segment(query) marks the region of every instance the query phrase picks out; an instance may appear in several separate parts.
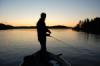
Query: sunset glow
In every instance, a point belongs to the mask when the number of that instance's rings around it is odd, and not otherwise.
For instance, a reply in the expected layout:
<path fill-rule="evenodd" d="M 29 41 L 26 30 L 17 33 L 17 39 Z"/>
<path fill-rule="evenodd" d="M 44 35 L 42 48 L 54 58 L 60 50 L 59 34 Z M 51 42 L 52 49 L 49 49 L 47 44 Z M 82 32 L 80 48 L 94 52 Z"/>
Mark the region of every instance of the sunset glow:
<path fill-rule="evenodd" d="M 55 25 L 59 25 L 72 26 L 72 27 L 76 25 L 79 21 L 80 20 L 87 18 L 92 19 L 90 18 L 99 17 L 100 15 L 100 10 L 99 5 L 100 1 L 98 0 L 86 0 L 88 1 L 84 0 L 0 0 L 0 23 L 4 23 L 16 26 L 35 26 L 37 22 L 40 17 L 41 12 L 45 12 L 47 14 L 46 23 L 49 26 Z"/>

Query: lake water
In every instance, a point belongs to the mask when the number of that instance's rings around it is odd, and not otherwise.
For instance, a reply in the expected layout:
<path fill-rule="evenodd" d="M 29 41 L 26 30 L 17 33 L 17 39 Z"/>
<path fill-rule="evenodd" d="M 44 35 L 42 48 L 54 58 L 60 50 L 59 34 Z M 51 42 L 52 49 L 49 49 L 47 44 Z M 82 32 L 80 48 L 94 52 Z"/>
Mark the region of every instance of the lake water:
<path fill-rule="evenodd" d="M 53 53 L 56 54 L 63 53 L 62 58 L 70 63 L 71 63 L 72 66 L 100 66 L 100 35 L 88 34 L 87 34 L 83 32 L 78 32 L 67 29 L 53 29 L 51 30 L 52 34 L 51 35 L 56 38 L 58 39 L 58 40 L 55 39 L 51 37 L 47 37 L 47 47 L 48 51 Z M 0 30 L 0 66 L 19 66 L 19 65 L 23 60 L 24 57 L 28 55 L 30 55 L 39 50 L 40 49 L 40 45 L 37 39 L 37 34 L 36 29 L 14 29 L 12 30 Z M 57 41 L 60 40 L 62 41 Z"/>

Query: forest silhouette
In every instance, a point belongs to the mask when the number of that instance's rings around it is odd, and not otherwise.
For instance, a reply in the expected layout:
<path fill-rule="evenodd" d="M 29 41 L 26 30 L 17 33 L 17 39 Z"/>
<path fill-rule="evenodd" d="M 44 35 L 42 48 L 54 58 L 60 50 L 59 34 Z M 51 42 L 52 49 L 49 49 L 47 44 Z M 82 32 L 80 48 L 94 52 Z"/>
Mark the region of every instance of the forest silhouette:
<path fill-rule="evenodd" d="M 72 29 L 79 31 L 81 31 L 89 33 L 100 34 L 100 17 L 96 17 L 96 18 L 89 20 L 88 18 L 84 20 L 80 20 L 80 22 Z"/>

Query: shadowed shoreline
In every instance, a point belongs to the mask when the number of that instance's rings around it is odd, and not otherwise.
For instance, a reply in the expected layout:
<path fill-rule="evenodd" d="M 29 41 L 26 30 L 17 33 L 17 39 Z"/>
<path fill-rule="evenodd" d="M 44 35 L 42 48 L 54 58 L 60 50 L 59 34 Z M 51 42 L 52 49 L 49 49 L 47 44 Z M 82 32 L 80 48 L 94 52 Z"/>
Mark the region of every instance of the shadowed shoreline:
<path fill-rule="evenodd" d="M 0 24 L 0 30 L 13 29 L 36 29 L 36 26 L 16 26 L 8 25 L 1 23 Z M 53 29 L 71 29 L 73 27 L 69 27 L 61 25 L 57 25 L 53 26 L 47 26 L 48 28 Z"/>
<path fill-rule="evenodd" d="M 78 24 L 73 28 L 73 30 L 80 31 L 93 34 L 100 34 L 100 17 L 96 17 L 96 18 L 90 20 L 89 18 L 88 18 L 84 20 L 80 20 Z"/>

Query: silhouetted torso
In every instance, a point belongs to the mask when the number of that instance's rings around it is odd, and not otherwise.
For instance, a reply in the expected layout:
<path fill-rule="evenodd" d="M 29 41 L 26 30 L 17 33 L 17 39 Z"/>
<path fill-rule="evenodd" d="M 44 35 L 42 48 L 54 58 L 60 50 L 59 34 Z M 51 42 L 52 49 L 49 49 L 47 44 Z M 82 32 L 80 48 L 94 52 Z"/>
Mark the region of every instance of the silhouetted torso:
<path fill-rule="evenodd" d="M 38 40 L 40 41 L 46 38 L 46 28 L 47 30 L 44 20 L 44 18 L 40 18 L 40 19 L 37 24 L 37 28 L 38 36 Z"/>

